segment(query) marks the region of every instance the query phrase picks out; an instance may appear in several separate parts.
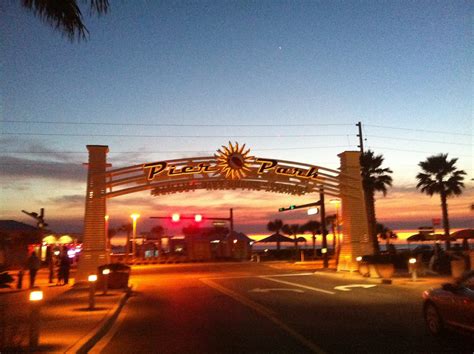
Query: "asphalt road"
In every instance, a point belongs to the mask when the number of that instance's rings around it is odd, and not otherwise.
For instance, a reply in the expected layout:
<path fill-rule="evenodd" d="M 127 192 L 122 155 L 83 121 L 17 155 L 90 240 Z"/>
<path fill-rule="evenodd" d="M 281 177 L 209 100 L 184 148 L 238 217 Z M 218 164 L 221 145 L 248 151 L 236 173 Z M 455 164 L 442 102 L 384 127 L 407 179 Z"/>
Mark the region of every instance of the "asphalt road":
<path fill-rule="evenodd" d="M 95 352 L 110 353 L 308 353 L 312 352 L 343 353 L 425 353 L 437 352 L 474 353 L 474 344 L 468 337 L 455 334 L 436 339 L 426 331 L 421 314 L 423 285 L 413 286 L 385 285 L 361 281 L 349 281 L 335 275 L 307 273 L 274 269 L 265 264 L 245 263 L 162 265 L 151 267 L 134 267 L 132 280 L 137 290 L 125 307 L 114 328 L 95 348 Z"/>

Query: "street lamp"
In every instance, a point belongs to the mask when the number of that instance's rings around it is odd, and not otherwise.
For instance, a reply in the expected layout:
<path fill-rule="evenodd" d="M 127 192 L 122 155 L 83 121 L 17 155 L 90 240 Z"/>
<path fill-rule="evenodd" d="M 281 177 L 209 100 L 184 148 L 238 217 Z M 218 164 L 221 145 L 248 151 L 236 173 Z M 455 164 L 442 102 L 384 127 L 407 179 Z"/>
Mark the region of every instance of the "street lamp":
<path fill-rule="evenodd" d="M 91 274 L 88 276 L 89 288 L 89 310 L 94 310 L 95 308 L 95 284 L 98 278 L 96 274 Z"/>
<path fill-rule="evenodd" d="M 107 257 L 109 257 L 110 251 L 110 239 L 108 234 L 109 224 L 109 215 L 105 215 L 104 217 L 105 221 L 105 233 L 107 254 L 108 252 Z"/>
<path fill-rule="evenodd" d="M 133 258 L 135 258 L 136 250 L 136 228 L 137 220 L 140 216 L 140 214 L 136 213 L 134 213 L 130 215 L 133 221 L 133 225 L 132 240 L 132 254 Z"/>
<path fill-rule="evenodd" d="M 39 341 L 39 337 L 40 327 L 39 328 L 40 320 L 40 309 L 43 298 L 43 292 L 40 290 L 32 290 L 29 295 L 30 304 L 29 333 L 29 344 L 30 350 L 36 350 L 38 346 Z"/>

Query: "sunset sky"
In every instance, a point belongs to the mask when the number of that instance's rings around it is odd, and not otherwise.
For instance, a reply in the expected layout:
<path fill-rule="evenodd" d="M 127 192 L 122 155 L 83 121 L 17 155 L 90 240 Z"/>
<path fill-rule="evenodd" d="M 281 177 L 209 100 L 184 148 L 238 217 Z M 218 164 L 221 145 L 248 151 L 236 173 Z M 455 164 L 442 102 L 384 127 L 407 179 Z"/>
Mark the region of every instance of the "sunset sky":
<path fill-rule="evenodd" d="M 209 156 L 228 141 L 246 143 L 254 156 L 302 162 L 337 169 L 339 164 L 338 154 L 346 150 L 358 150 L 357 122 L 363 122 L 364 147 L 386 157 L 384 166 L 392 169 L 394 183 L 387 196 L 376 195 L 377 220 L 396 230 L 418 228 L 441 216 L 439 196 L 428 197 L 415 189 L 419 162 L 434 154 L 448 153 L 450 158 L 458 158 L 457 167 L 467 172 L 463 196 L 448 200 L 452 228 L 473 227 L 471 204 L 474 200 L 472 91 L 472 1 L 405 1 L 335 2 L 329 1 L 112 1 L 109 13 L 99 18 L 84 15 L 90 34 L 90 40 L 72 43 L 20 6 L 20 0 L 1 3 L 2 20 L 0 24 L 1 56 L 1 218 L 33 223 L 21 210 L 36 211 L 44 207 L 50 228 L 58 232 L 81 232 L 84 212 L 87 152 L 86 145 L 108 145 L 113 168 L 182 157 Z M 128 222 L 131 212 L 140 212 L 139 230 L 146 231 L 158 223 L 148 217 L 173 213 L 227 216 L 229 208 L 234 209 L 236 229 L 247 233 L 265 234 L 268 220 L 280 218 L 289 223 L 303 223 L 310 218 L 301 211 L 278 213 L 278 207 L 312 202 L 318 199 L 317 195 L 301 197 L 246 191 L 199 191 L 158 197 L 142 192 L 110 200 L 108 210 L 112 227 Z M 334 205 L 327 205 L 328 213 L 334 213 Z"/>

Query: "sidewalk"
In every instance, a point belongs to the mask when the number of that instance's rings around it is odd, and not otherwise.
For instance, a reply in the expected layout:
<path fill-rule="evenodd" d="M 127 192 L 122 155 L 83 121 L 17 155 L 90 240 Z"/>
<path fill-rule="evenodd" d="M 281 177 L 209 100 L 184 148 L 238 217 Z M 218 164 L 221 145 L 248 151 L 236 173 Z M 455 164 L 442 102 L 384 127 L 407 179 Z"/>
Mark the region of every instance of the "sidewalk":
<path fill-rule="evenodd" d="M 262 264 L 275 269 L 288 270 L 298 270 L 314 272 L 316 275 L 329 276 L 339 279 L 343 279 L 354 282 L 355 281 L 364 281 L 381 284 L 390 284 L 403 286 L 424 287 L 427 289 L 433 287 L 439 287 L 444 283 L 454 282 L 454 279 L 448 275 L 430 274 L 426 274 L 422 276 L 418 275 L 415 282 L 413 280 L 412 275 L 407 272 L 396 272 L 388 282 L 386 279 L 369 277 L 365 277 L 356 271 L 351 272 L 347 271 L 336 272 L 335 262 L 331 261 L 329 263 L 329 268 L 324 269 L 322 260 L 315 261 L 293 262 L 283 261 L 262 262 Z"/>
<path fill-rule="evenodd" d="M 67 353 L 85 352 L 103 336 L 113 323 L 129 295 L 131 291 L 115 290 L 109 290 L 105 296 L 100 288 L 95 294 L 95 310 L 89 310 L 89 288 L 69 285 L 63 286 L 48 285 L 47 273 L 42 270 L 37 282 L 38 288 L 43 291 L 44 298 L 40 306 L 39 337 L 39 347 L 29 352 Z M 18 291 L 13 289 L 0 291 L 0 352 L 27 352 L 31 330 L 30 325 L 35 322 L 30 320 L 31 306 L 28 299 L 29 289 Z M 26 286 L 29 281 L 26 277 Z"/>

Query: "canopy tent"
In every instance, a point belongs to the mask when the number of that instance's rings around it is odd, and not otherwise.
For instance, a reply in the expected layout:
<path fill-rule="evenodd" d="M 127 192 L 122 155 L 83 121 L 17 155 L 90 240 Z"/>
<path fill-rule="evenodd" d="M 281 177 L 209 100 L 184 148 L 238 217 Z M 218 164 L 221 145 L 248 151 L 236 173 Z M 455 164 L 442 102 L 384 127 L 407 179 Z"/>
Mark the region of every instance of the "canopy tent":
<path fill-rule="evenodd" d="M 234 232 L 229 232 L 228 237 L 235 240 L 235 239 L 240 241 L 244 241 L 248 243 L 252 242 L 253 240 L 243 233 L 241 232 L 232 231 Z"/>
<path fill-rule="evenodd" d="M 275 233 L 257 242 L 262 243 L 281 242 L 289 242 L 293 243 L 294 241 L 294 240 L 281 234 L 277 233 Z"/>
<path fill-rule="evenodd" d="M 451 234 L 451 237 L 457 239 L 474 239 L 474 229 L 462 229 L 464 230 L 459 230 Z"/>
<path fill-rule="evenodd" d="M 465 249 L 469 249 L 468 239 L 474 239 L 474 229 L 462 229 L 464 230 L 459 230 L 450 234 L 453 239 L 462 239 L 463 241 L 463 248 Z"/>
<path fill-rule="evenodd" d="M 409 242 L 417 242 L 434 241 L 443 240 L 445 239 L 444 235 L 440 234 L 432 234 L 420 232 L 418 233 L 408 237 L 407 240 Z"/>

